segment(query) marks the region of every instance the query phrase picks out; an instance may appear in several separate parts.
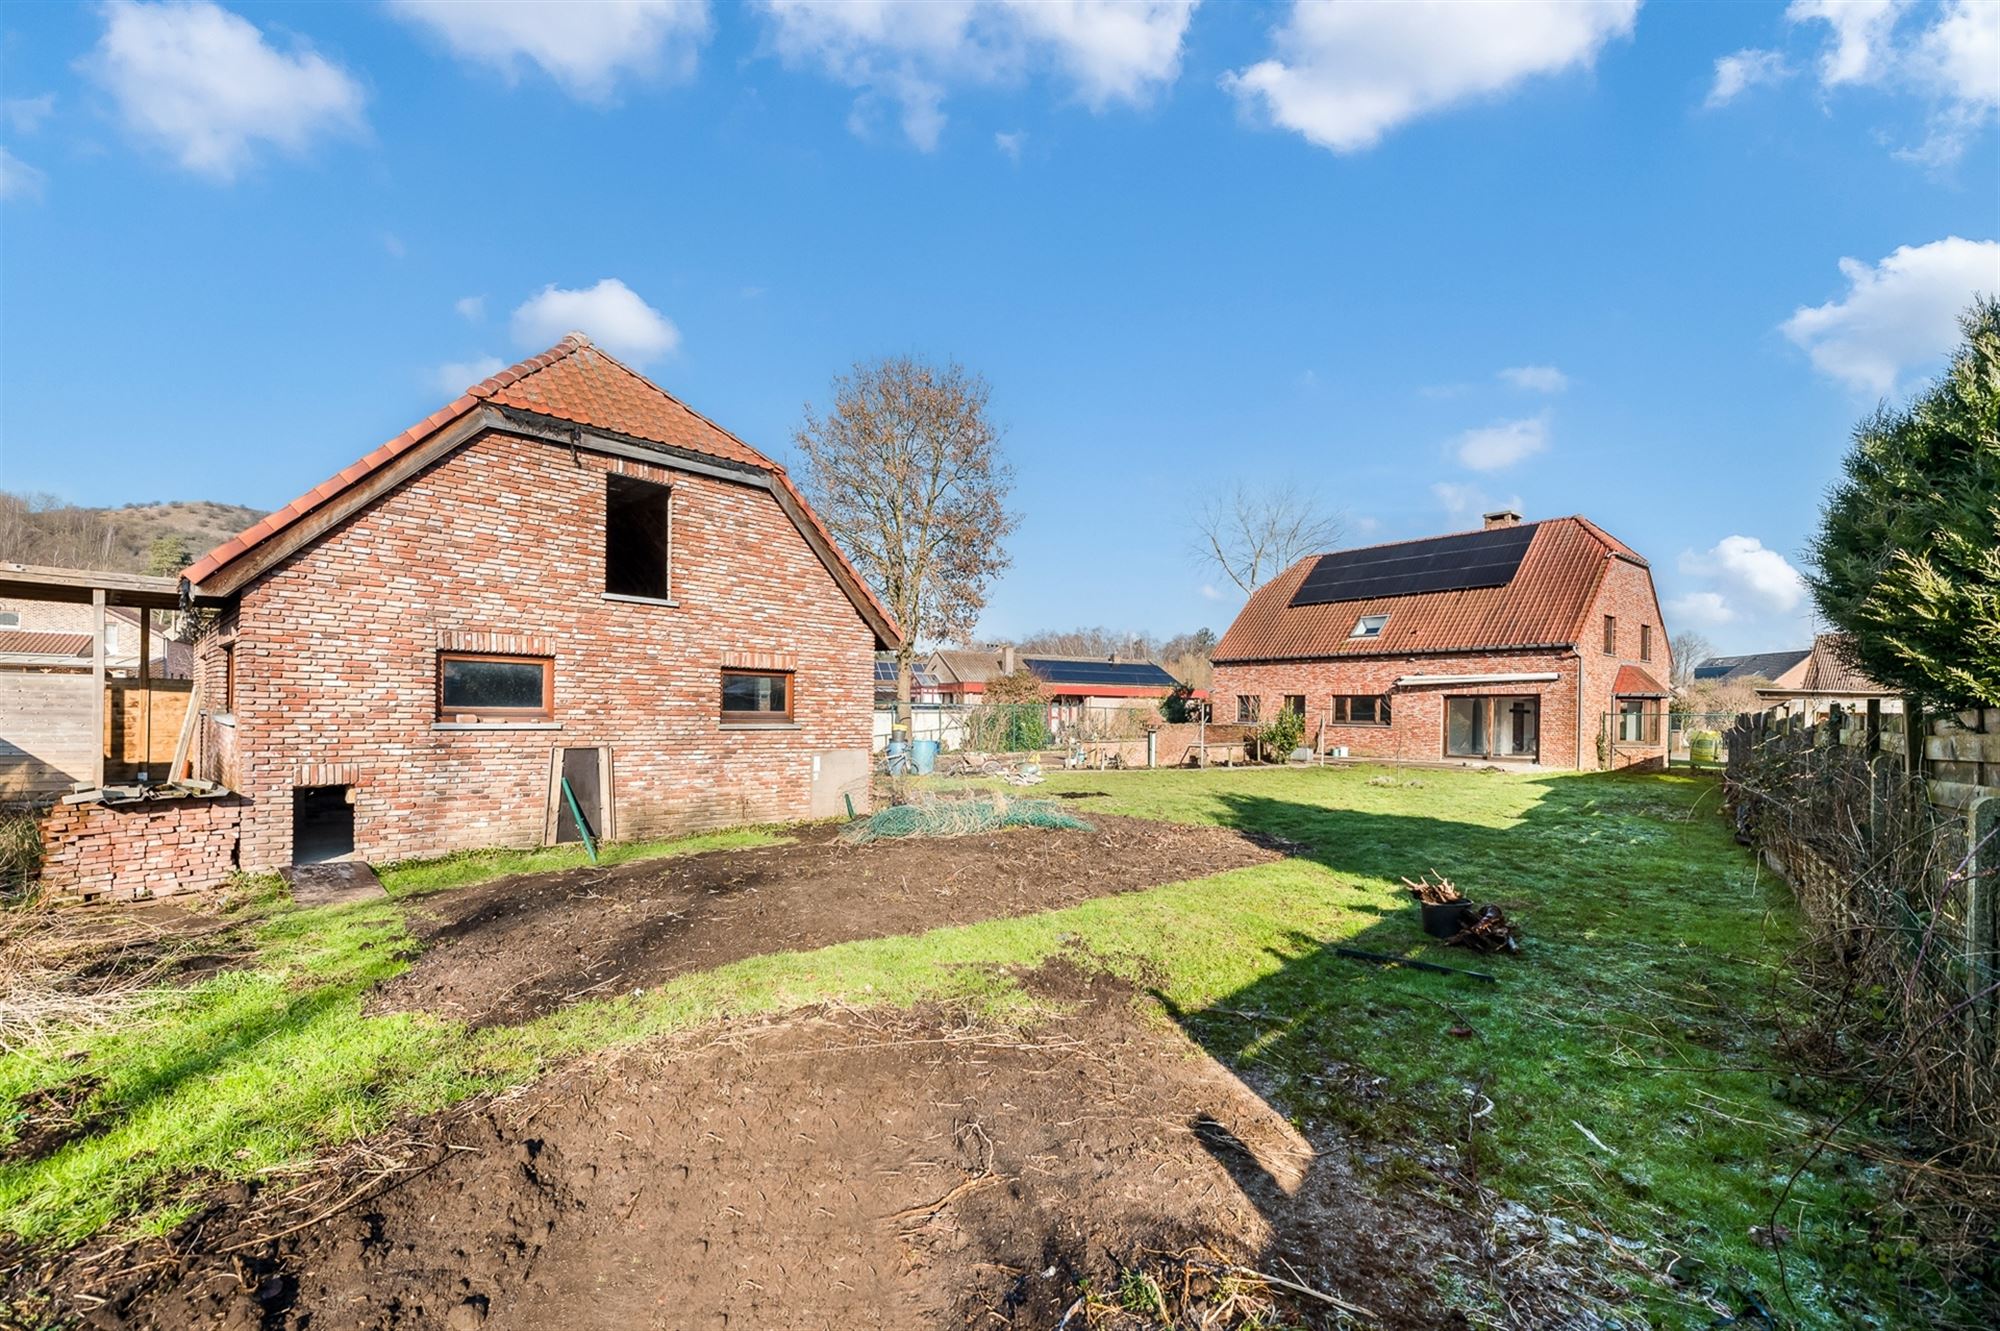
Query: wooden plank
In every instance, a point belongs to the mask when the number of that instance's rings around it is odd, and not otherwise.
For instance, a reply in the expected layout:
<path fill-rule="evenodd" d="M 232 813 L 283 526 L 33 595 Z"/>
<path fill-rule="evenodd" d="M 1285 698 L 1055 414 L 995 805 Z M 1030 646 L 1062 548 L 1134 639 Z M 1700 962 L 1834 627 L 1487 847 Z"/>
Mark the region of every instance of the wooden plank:
<path fill-rule="evenodd" d="M 93 713 L 91 731 L 97 738 L 92 780 L 94 785 L 101 787 L 105 783 L 106 747 L 103 739 L 106 725 L 106 590 L 96 586 L 91 592 L 93 627 L 92 677 L 94 685 L 92 696 Z"/>
<path fill-rule="evenodd" d="M 170 781 L 178 780 L 189 774 L 185 770 L 196 724 L 201 715 L 202 687 L 201 681 L 197 678 L 190 693 L 187 707 L 166 779 Z"/>

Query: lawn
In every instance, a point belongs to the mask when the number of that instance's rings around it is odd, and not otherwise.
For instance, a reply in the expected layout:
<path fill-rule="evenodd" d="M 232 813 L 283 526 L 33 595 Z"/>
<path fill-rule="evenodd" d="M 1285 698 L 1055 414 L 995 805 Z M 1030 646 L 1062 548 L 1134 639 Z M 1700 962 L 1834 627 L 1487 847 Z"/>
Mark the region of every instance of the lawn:
<path fill-rule="evenodd" d="M 751 958 L 621 997 L 578 1002 L 525 1025 L 474 1030 L 425 1016 L 365 1014 L 368 989 L 404 968 L 412 945 L 401 915 L 411 897 L 548 863 L 502 854 L 391 868 L 391 902 L 301 911 L 267 893 L 242 909 L 243 963 L 170 995 L 131 1021 L 0 1058 L 0 1159 L 13 1121 L 52 1096 L 75 1103 L 85 1131 L 51 1155 L 0 1167 L 0 1234 L 43 1245 L 173 1226 L 214 1179 L 281 1174 L 315 1154 L 408 1115 L 530 1080 L 574 1054 L 831 999 L 857 1006 L 958 1001 L 1001 1021 L 1035 1016 L 1010 972 L 1067 951 L 1134 978 L 1206 1049 L 1236 1068 L 1303 1126 L 1469 1158 L 1486 1186 L 1632 1254 L 1619 1271 L 1658 1325 L 1709 1326 L 1716 1314 L 1644 1275 L 1666 1263 L 1687 1286 L 1739 1314 L 1762 1304 L 1806 1325 L 1835 1326 L 1875 1317 L 1899 1284 L 1923 1279 L 1867 1221 L 1877 1176 L 1854 1151 L 1827 1151 L 1792 1185 L 1780 1217 L 1791 1302 L 1786 1303 L 1773 1251 L 1757 1240 L 1828 1107 L 1786 1070 L 1772 1040 L 1771 1005 L 1796 1000 L 1785 959 L 1799 941 L 1789 895 L 1730 840 L 1711 779 L 1661 776 L 1545 776 L 1362 768 L 1063 774 L 1044 789 L 1085 795 L 1069 807 L 1256 830 L 1292 844 L 1286 860 L 1114 897 L 1044 914 Z M 1510 912 L 1528 937 L 1521 956 L 1478 960 L 1426 942 L 1398 880 L 1433 868 Z M 1335 944 L 1493 970 L 1499 985 L 1366 965 L 1335 954 Z M 648 849 L 670 854 L 731 844 L 726 835 Z"/>

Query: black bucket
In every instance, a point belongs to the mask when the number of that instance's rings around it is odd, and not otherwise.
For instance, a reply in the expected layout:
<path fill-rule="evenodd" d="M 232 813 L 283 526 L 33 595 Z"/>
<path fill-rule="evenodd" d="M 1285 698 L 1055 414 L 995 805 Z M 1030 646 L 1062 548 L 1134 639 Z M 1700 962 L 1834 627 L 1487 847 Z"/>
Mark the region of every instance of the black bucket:
<path fill-rule="evenodd" d="M 1436 938 L 1448 939 L 1457 935 L 1464 927 L 1466 917 L 1472 908 L 1470 902 L 1461 900 L 1442 904 L 1421 903 L 1422 926 L 1425 933 Z"/>

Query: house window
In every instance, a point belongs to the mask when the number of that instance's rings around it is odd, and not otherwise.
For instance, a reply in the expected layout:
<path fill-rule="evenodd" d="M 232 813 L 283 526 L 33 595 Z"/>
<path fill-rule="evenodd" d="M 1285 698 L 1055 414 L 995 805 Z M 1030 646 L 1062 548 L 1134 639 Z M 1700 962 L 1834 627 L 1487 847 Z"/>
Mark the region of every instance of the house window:
<path fill-rule="evenodd" d="M 1285 695 L 1283 701 L 1283 709 L 1302 717 L 1306 716 L 1306 699 L 1304 695 Z"/>
<path fill-rule="evenodd" d="M 1370 639 L 1379 637 L 1385 626 L 1388 618 L 1387 614 L 1362 616 L 1356 622 L 1350 634 L 1350 639 Z"/>
<path fill-rule="evenodd" d="M 1237 695 L 1237 723 L 1253 723 L 1259 720 L 1260 698 L 1256 695 Z"/>
<path fill-rule="evenodd" d="M 545 721 L 553 718 L 553 658 L 441 652 L 438 658 L 438 719 L 450 722 L 513 721 Z"/>
<path fill-rule="evenodd" d="M 722 673 L 721 720 L 724 725 L 758 725 L 790 723 L 793 718 L 793 694 L 791 674 L 784 672 L 761 672 L 726 670 Z"/>
<path fill-rule="evenodd" d="M 1652 653 L 1652 625 L 1642 623 L 1640 641 L 1640 660 L 1650 662 Z"/>
<path fill-rule="evenodd" d="M 1603 620 L 1603 652 L 1607 655 L 1616 655 L 1616 620 L 1614 616 L 1606 615 Z"/>
<path fill-rule="evenodd" d="M 233 715 L 236 709 L 237 680 L 236 661 L 236 645 L 232 642 L 222 646 L 223 681 L 222 713 Z"/>
<path fill-rule="evenodd" d="M 1358 725 L 1388 725 L 1390 721 L 1389 697 L 1383 696 L 1360 695 L 1356 696 L 1337 696 L 1333 699 L 1335 723 Z"/>
<path fill-rule="evenodd" d="M 1651 745 L 1659 743 L 1659 712 L 1644 699 L 1624 699 L 1619 702 L 1617 717 L 1618 742 L 1630 744 Z"/>
<path fill-rule="evenodd" d="M 671 524 L 671 486 L 611 473 L 606 479 L 605 560 L 605 590 L 607 594 L 659 600 L 670 600 Z"/>
<path fill-rule="evenodd" d="M 0 611 L 0 628 L 18 628 L 21 622 L 19 613 L 12 611 Z"/>

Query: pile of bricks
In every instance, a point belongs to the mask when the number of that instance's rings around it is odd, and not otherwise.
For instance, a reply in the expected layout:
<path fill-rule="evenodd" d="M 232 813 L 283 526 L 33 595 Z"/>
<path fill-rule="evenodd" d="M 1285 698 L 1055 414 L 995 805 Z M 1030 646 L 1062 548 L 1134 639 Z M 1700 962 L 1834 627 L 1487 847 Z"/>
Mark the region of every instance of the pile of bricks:
<path fill-rule="evenodd" d="M 156 800 L 117 805 L 86 803 L 56 805 L 40 822 L 44 851 L 42 883 L 51 898 L 83 904 L 140 900 L 198 891 L 220 885 L 236 869 L 239 829 L 245 801 L 233 796 Z"/>

